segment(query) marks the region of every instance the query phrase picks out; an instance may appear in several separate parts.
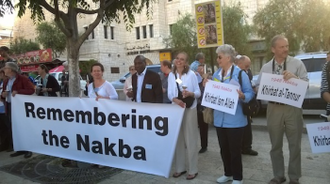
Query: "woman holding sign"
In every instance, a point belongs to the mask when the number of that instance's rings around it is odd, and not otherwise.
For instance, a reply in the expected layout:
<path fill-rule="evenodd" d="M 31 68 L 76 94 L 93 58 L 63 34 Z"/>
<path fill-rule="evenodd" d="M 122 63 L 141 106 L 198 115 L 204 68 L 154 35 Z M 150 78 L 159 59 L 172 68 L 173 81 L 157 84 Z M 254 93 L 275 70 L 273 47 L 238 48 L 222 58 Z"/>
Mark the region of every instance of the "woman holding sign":
<path fill-rule="evenodd" d="M 246 73 L 242 71 L 242 87 L 239 83 L 239 79 L 238 78 L 240 70 L 238 67 L 233 64 L 236 54 L 235 48 L 233 46 L 226 44 L 217 47 L 216 53 L 218 54 L 217 61 L 219 68 L 213 75 L 212 79 L 218 82 L 231 84 L 240 86 L 241 90 L 233 91 L 233 93 L 238 93 L 239 98 L 235 115 L 229 114 L 218 110 L 214 110 L 214 126 L 216 127 L 218 139 L 220 147 L 220 151 L 222 159 L 224 166 L 224 175 L 218 178 L 216 182 L 223 183 L 233 179 L 233 184 L 239 184 L 243 183 L 241 151 L 241 147 L 242 143 L 244 128 L 247 124 L 247 117 L 243 113 L 242 107 L 242 103 L 246 103 L 250 101 L 254 96 L 254 92 L 252 88 L 248 77 Z"/>
<path fill-rule="evenodd" d="M 196 74 L 189 69 L 188 60 L 188 56 L 186 52 L 182 52 L 177 55 L 174 64 L 173 71 L 169 73 L 168 82 L 168 97 L 172 102 L 172 104 L 176 104 L 180 106 L 185 109 L 184 116 L 182 120 L 182 123 L 178 138 L 177 144 L 175 152 L 175 168 L 176 172 L 172 176 L 176 178 L 188 172 L 186 179 L 191 180 L 195 178 L 198 174 L 198 143 L 199 135 L 197 119 L 197 99 L 201 94 Z M 188 168 L 186 171 L 185 164 L 186 159 L 185 156 L 187 150 L 188 162 Z"/>

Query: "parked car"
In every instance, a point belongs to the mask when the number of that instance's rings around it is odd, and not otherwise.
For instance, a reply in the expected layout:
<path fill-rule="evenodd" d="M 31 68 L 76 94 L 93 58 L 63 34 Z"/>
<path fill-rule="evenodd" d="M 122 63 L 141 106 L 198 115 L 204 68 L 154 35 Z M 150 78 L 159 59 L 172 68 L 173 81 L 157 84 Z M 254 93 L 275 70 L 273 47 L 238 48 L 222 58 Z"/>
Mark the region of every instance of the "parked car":
<path fill-rule="evenodd" d="M 63 73 L 61 72 L 55 72 L 51 73 L 48 74 L 52 75 L 57 80 L 60 86 L 61 86 L 61 78 L 63 75 Z M 85 90 L 85 87 L 87 83 L 85 80 L 84 81 L 80 75 L 79 74 L 80 80 L 80 88 L 83 90 Z M 36 83 L 39 83 L 40 77 L 40 75 L 39 75 L 34 79 Z"/>
<path fill-rule="evenodd" d="M 110 83 L 113 85 L 117 92 L 119 96 L 120 101 L 121 100 L 124 100 L 126 98 L 124 94 L 123 95 L 123 90 L 124 84 L 127 78 L 129 78 L 131 76 L 130 72 L 128 72 L 120 78 Z M 147 70 L 149 70 L 153 71 L 157 73 L 158 73 L 162 72 L 160 70 L 160 65 L 158 64 L 154 65 L 148 65 L 146 66 Z"/>
<path fill-rule="evenodd" d="M 326 107 L 326 102 L 322 99 L 320 94 L 321 78 L 322 69 L 326 61 L 326 53 L 306 53 L 295 56 L 295 58 L 301 59 L 300 60 L 305 64 L 308 74 L 309 82 L 309 84 L 305 97 L 302 107 L 303 109 L 303 114 L 310 115 L 318 115 L 322 113 L 324 113 L 325 105 Z M 260 101 L 262 109 L 263 111 L 267 106 L 267 102 L 265 101 Z M 258 75 L 254 75 L 256 76 L 253 76 L 252 83 L 256 82 L 257 78 L 258 80 Z"/>

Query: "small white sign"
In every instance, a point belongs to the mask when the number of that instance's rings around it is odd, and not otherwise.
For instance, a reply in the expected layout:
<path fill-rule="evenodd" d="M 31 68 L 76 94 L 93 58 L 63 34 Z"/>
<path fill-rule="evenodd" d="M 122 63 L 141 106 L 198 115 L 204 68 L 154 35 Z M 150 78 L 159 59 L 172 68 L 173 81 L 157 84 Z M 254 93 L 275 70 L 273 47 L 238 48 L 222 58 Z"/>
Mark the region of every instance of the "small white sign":
<path fill-rule="evenodd" d="M 238 102 L 238 95 L 237 91 L 239 88 L 239 86 L 218 82 L 213 81 L 209 80 L 206 84 L 202 101 L 201 105 L 217 110 L 230 114 L 235 115 Z"/>
<path fill-rule="evenodd" d="M 312 152 L 315 153 L 317 153 L 330 152 L 330 122 L 321 122 L 323 123 L 318 123 L 306 124 L 306 126 L 310 143 Z"/>
<path fill-rule="evenodd" d="M 293 78 L 289 80 L 285 81 L 283 78 L 283 75 L 279 75 L 266 73 L 262 73 L 262 75 L 258 91 L 257 98 L 257 99 L 282 103 L 296 107 L 301 108 L 306 92 L 308 86 L 308 82 L 299 79 L 295 79 Z"/>

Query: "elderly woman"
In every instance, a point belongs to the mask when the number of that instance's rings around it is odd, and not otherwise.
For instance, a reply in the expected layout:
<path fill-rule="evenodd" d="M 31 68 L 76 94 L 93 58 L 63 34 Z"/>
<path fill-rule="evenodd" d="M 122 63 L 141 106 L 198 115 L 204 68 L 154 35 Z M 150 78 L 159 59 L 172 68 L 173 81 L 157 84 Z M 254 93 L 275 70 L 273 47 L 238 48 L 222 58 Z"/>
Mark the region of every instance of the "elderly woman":
<path fill-rule="evenodd" d="M 188 171 L 187 180 L 191 180 L 195 178 L 198 174 L 198 144 L 199 134 L 198 130 L 197 117 L 197 98 L 199 98 L 201 94 L 196 75 L 194 72 L 189 69 L 188 60 L 188 56 L 186 52 L 182 52 L 177 55 L 174 64 L 173 71 L 169 74 L 168 81 L 168 98 L 173 102 L 171 103 L 176 104 L 185 109 L 185 110 L 175 152 L 175 172 L 172 176 L 176 178 L 184 174 Z M 189 103 L 184 99 L 188 99 L 189 96 L 194 101 L 189 108 Z M 185 164 L 186 159 L 185 157 L 186 151 L 187 153 L 188 168 L 186 171 Z"/>
<path fill-rule="evenodd" d="M 93 82 L 88 85 L 88 97 L 90 98 L 94 98 L 97 100 L 102 98 L 103 99 L 118 99 L 118 95 L 115 89 L 110 82 L 109 82 L 104 79 L 103 78 L 104 66 L 100 63 L 96 63 L 92 65 L 91 70 L 91 74 L 93 78 Z"/>
<path fill-rule="evenodd" d="M 11 102 L 13 97 L 17 94 L 32 95 L 34 92 L 34 87 L 30 80 L 26 77 L 21 75 L 18 73 L 19 69 L 18 65 L 16 63 L 12 62 L 6 62 L 5 65 L 4 70 L 5 74 L 8 78 L 4 81 L 3 86 L 3 90 L 1 96 L 5 101 L 5 108 L 7 120 L 7 128 L 9 129 L 10 137 L 10 143 L 12 146 L 12 131 L 11 127 L 12 123 L 11 118 Z M 32 156 L 32 152 L 26 151 L 18 151 L 14 153 L 9 156 L 14 157 L 21 155 L 24 155 L 25 158 L 29 158 Z M 15 107 L 12 108 L 15 109 Z"/>
<path fill-rule="evenodd" d="M 243 102 L 246 103 L 250 101 L 254 96 L 254 92 L 252 88 L 248 77 L 245 72 L 242 72 L 242 85 L 237 92 L 239 96 L 239 103 L 238 103 L 235 115 L 230 114 L 216 110 L 214 110 L 214 125 L 216 128 L 220 150 L 221 155 L 224 166 L 224 175 L 218 178 L 217 181 L 219 183 L 224 183 L 230 180 L 233 180 L 232 184 L 239 184 L 243 183 L 241 151 L 241 147 L 244 127 L 247 125 L 247 117 L 243 114 L 242 105 Z M 235 83 L 239 86 L 239 81 L 238 77 L 240 69 L 236 66 L 233 63 L 235 59 L 236 52 L 233 46 L 227 44 L 217 47 L 216 53 L 218 54 L 217 61 L 219 68 L 213 75 L 212 80 L 224 83 Z M 235 82 L 231 82 L 231 80 L 237 81 Z"/>
<path fill-rule="evenodd" d="M 49 71 L 47 67 L 45 65 L 41 64 L 40 64 L 37 70 L 38 70 L 38 74 L 40 75 L 40 84 L 37 84 L 40 86 L 37 86 L 36 94 L 39 96 L 56 96 L 58 95 L 55 93 L 60 91 L 60 87 L 57 80 L 51 75 L 49 75 Z"/>

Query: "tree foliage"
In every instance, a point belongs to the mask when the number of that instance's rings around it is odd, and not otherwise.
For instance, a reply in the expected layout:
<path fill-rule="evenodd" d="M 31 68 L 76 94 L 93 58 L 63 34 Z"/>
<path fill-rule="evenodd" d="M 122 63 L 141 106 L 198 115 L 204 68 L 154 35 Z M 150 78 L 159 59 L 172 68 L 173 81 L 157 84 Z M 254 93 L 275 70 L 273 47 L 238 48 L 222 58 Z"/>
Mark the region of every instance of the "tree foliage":
<path fill-rule="evenodd" d="M 310 52 L 324 50 L 329 50 L 330 42 L 330 23 L 329 19 L 330 15 L 330 1 L 314 0 L 302 0 L 302 4 L 300 13 L 299 17 L 302 17 L 296 21 L 299 21 L 297 29 L 297 35 L 301 38 L 302 42 L 302 49 L 306 52 Z"/>
<path fill-rule="evenodd" d="M 187 53 L 190 59 L 190 61 L 193 61 L 194 56 L 198 53 L 197 43 L 196 24 L 194 19 L 193 19 L 191 14 L 186 14 L 180 16 L 175 24 L 172 25 L 171 30 L 171 34 L 168 38 L 164 39 L 164 43 L 165 43 L 167 47 L 171 48 L 174 53 L 181 51 L 183 51 Z"/>
<path fill-rule="evenodd" d="M 224 6 L 223 11 L 223 19 L 224 37 L 224 41 L 226 44 L 230 44 L 234 46 L 237 52 L 240 54 L 250 55 L 251 52 L 249 44 L 249 36 L 251 32 L 251 28 L 250 27 L 246 22 L 247 15 L 244 12 L 240 4 L 238 3 L 239 4 L 234 4 L 230 6 Z"/>
<path fill-rule="evenodd" d="M 197 45 L 197 41 L 196 24 L 195 19 L 190 14 L 186 14 L 179 17 L 176 23 L 172 25 L 172 33 L 169 38 L 164 39 L 164 43 L 175 52 L 178 51 L 184 51 L 188 53 L 191 62 L 194 60 L 195 56 L 198 52 L 203 52 L 206 58 L 206 62 L 211 64 L 216 62 L 215 48 L 210 48 L 198 49 Z M 223 7 L 223 16 L 224 38 L 225 43 L 233 45 L 237 51 L 241 54 L 245 54 L 249 55 L 251 51 L 249 46 L 248 39 L 249 35 L 251 31 L 250 27 L 245 23 L 246 15 L 239 4 L 235 4 L 228 6 Z"/>
<path fill-rule="evenodd" d="M 295 53 L 299 50 L 301 41 L 296 32 L 294 28 L 298 26 L 296 20 L 299 19 L 299 15 L 298 11 L 302 8 L 300 8 L 301 4 L 300 4 L 299 0 L 270 0 L 264 9 L 257 12 L 253 19 L 254 24 L 256 27 L 256 31 L 258 35 L 265 39 L 266 43 L 269 43 L 270 43 L 271 39 L 276 35 L 280 34 L 284 34 L 288 38 L 290 45 L 290 51 Z M 271 54 L 269 48 L 269 56 Z M 267 46 L 270 48 L 270 45 Z"/>
<path fill-rule="evenodd" d="M 79 65 L 80 70 L 81 70 L 80 74 L 85 80 L 86 78 L 85 76 L 90 74 L 91 66 L 96 63 L 98 62 L 95 60 L 90 60 L 88 61 L 80 62 Z"/>
<path fill-rule="evenodd" d="M 258 11 L 253 19 L 256 31 L 259 36 L 265 39 L 266 43 L 270 43 L 270 41 L 276 34 L 283 34 L 289 39 L 291 54 L 295 54 L 301 49 L 307 52 L 325 50 L 329 48 L 330 28 L 330 21 L 326 20 L 330 17 L 329 2 L 321 0 L 270 0 L 264 9 Z M 270 51 L 268 55 L 271 55 Z"/>
<path fill-rule="evenodd" d="M 151 14 L 151 6 L 154 0 L 76 0 L 20 0 L 16 6 L 18 9 L 18 16 L 22 17 L 28 8 L 31 13 L 31 18 L 36 22 L 45 20 L 44 11 L 47 11 L 54 15 L 55 19 L 54 20 L 58 27 L 66 35 L 66 45 L 68 56 L 68 60 L 70 77 L 69 82 L 70 82 L 69 95 L 72 96 L 77 96 L 80 94 L 79 79 L 79 49 L 88 36 L 101 21 L 109 22 L 114 21 L 120 22 L 121 20 L 127 23 L 127 28 L 131 28 L 135 20 L 134 15 L 141 12 L 144 7 L 147 11 L 147 16 Z M 78 23 L 77 25 L 78 16 L 84 16 L 86 15 L 94 15 L 95 19 L 91 23 L 83 34 L 78 34 Z"/>
<path fill-rule="evenodd" d="M 32 51 L 40 50 L 40 48 L 39 44 L 30 40 L 25 39 L 21 37 L 19 37 L 15 39 L 10 43 L 10 49 L 13 54 L 22 54 L 27 52 Z"/>
<path fill-rule="evenodd" d="M 14 8 L 12 3 L 11 0 L 0 0 L 0 17 L 1 17 L 5 16 L 3 15 L 7 13 L 11 13 L 13 12 L 13 8 Z"/>
<path fill-rule="evenodd" d="M 37 35 L 37 41 L 45 48 L 51 48 L 54 54 L 53 58 L 56 58 L 64 52 L 66 47 L 66 37 L 56 25 L 55 23 L 43 22 L 39 24 L 38 24 L 36 29 Z"/>

